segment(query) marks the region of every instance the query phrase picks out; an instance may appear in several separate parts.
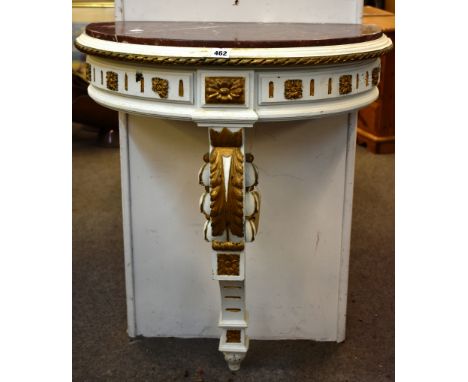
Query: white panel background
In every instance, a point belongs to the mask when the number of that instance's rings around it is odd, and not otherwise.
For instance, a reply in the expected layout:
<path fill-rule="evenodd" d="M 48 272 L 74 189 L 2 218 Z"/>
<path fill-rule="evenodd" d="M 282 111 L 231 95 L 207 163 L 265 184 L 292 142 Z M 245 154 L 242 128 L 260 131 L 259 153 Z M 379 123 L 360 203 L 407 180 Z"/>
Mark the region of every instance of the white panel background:
<path fill-rule="evenodd" d="M 233 5 L 236 0 L 197 0 L 193 1 L 181 0 L 160 1 L 150 0 L 121 0 L 120 4 L 125 16 L 125 20 L 192 21 L 257 22 L 299 22 L 322 23 L 356 23 L 361 19 L 362 1 L 350 0 L 297 0 L 293 1 L 277 0 L 239 0 L 238 5 Z"/>
<path fill-rule="evenodd" d="M 347 132 L 347 115 L 337 117 L 302 122 L 258 124 L 247 133 L 247 150 L 254 153 L 260 173 L 260 189 L 262 196 L 260 231 L 255 242 L 247 245 L 247 304 L 250 315 L 249 335 L 255 338 L 310 338 L 334 341 L 337 337 L 337 317 Z M 202 154 L 207 151 L 207 130 L 188 122 L 177 122 L 129 116 L 129 140 L 132 228 L 134 265 L 136 333 L 146 336 L 210 337 L 219 335 L 217 324 L 220 302 L 218 283 L 210 279 L 210 244 L 202 240 L 203 217 L 198 211 L 198 199 L 202 192 L 197 180 L 197 172 L 202 163 Z"/>

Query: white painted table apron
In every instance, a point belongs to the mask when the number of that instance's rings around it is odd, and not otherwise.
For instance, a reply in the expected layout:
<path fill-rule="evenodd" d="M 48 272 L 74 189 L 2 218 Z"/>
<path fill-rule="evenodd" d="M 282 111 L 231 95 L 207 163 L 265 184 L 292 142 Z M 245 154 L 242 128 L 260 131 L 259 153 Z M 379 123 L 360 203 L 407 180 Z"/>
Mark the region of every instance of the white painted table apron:
<path fill-rule="evenodd" d="M 203 157 L 204 162 L 199 173 L 199 181 L 204 190 L 200 200 L 200 211 L 205 217 L 204 238 L 212 243 L 212 278 L 219 281 L 221 296 L 221 311 L 218 324 L 222 331 L 219 346 L 231 370 L 238 370 L 249 346 L 249 339 L 247 335 L 248 317 L 245 302 L 246 243 L 253 242 L 258 231 L 260 208 L 260 194 L 257 190 L 258 174 L 252 154 L 246 153 L 244 129 L 252 128 L 257 121 L 279 121 L 307 119 L 354 111 L 371 103 L 377 98 L 381 55 L 391 48 L 391 42 L 384 34 L 373 40 L 356 43 L 323 46 L 267 48 L 227 48 L 229 58 L 215 58 L 213 48 L 142 45 L 102 40 L 83 33 L 76 41 L 77 48 L 87 53 L 87 78 L 90 83 L 88 90 L 90 96 L 101 105 L 128 113 L 191 121 L 208 130 L 209 150 Z"/>

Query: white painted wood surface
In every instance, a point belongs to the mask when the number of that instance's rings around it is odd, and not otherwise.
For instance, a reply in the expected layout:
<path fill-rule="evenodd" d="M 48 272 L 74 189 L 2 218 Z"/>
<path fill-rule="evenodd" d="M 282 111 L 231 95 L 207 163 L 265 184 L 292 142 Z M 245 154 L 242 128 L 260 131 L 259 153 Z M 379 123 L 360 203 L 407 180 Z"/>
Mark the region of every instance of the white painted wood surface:
<path fill-rule="evenodd" d="M 134 267 L 133 256 L 132 227 L 131 197 L 130 176 L 129 136 L 128 131 L 128 115 L 123 112 L 119 112 L 120 165 L 121 173 L 122 216 L 124 241 L 125 284 L 126 290 L 127 322 L 127 332 L 130 337 L 136 337 L 135 309 L 134 296 L 135 296 L 134 287 L 134 278 L 133 271 Z"/>
<path fill-rule="evenodd" d="M 246 151 L 255 153 L 255 162 L 260 171 L 260 190 L 262 194 L 261 225 L 255 242 L 248 246 L 246 253 L 246 266 L 248 290 L 246 299 L 249 312 L 249 336 L 254 339 L 295 339 L 338 340 L 344 331 L 344 321 L 339 318 L 339 305 L 346 297 L 346 290 L 339 286 L 342 260 L 342 242 L 349 238 L 350 221 L 349 194 L 352 190 L 352 171 L 348 161 L 354 154 L 353 147 L 348 151 L 348 115 L 289 123 L 261 123 L 247 130 Z M 211 279 L 211 246 L 202 239 L 203 218 L 198 209 L 200 190 L 197 178 L 202 153 L 207 151 L 207 131 L 191 123 L 129 116 L 128 140 L 130 189 L 132 197 L 132 232 L 135 296 L 135 333 L 143 336 L 218 337 L 219 288 Z M 348 253 L 345 249 L 343 255 L 346 260 Z"/>
<path fill-rule="evenodd" d="M 91 79 L 88 93 L 96 102 L 113 109 L 128 112 L 174 119 L 193 120 L 200 126 L 217 126 L 222 127 L 235 122 L 240 127 L 251 127 L 255 122 L 264 120 L 273 121 L 302 119 L 352 111 L 368 105 L 378 97 L 377 85 L 380 69 L 380 58 L 337 65 L 324 65 L 305 68 L 273 69 L 253 68 L 249 70 L 228 68 L 224 69 L 168 68 L 132 63 L 122 63 L 118 61 L 87 56 L 87 62 L 90 67 Z M 226 105 L 206 104 L 205 99 L 205 78 L 210 76 L 244 77 L 245 83 L 246 100 L 244 105 Z M 302 95 L 300 99 L 287 99 L 284 92 L 285 81 L 294 79 L 302 81 Z M 151 79 L 156 77 L 168 81 L 168 94 L 165 99 L 151 88 Z M 109 91 L 106 76 L 109 72 L 118 77 L 117 88 Z M 350 77 L 350 91 L 343 94 L 339 91 L 342 77 Z M 381 37 L 378 50 L 388 46 L 392 42 L 385 36 Z M 93 45 L 96 39 L 91 40 L 85 35 L 81 35 L 76 41 Z M 140 89 L 140 83 L 135 80 L 137 73 L 144 77 L 145 88 Z M 275 86 L 272 98 L 268 93 L 269 82 Z M 179 82 L 183 83 L 183 95 L 178 94 Z M 363 50 L 367 50 L 369 44 L 365 41 L 362 45 Z M 378 72 L 374 82 L 374 70 Z M 309 85 L 313 79 L 315 85 Z"/>
<path fill-rule="evenodd" d="M 351 236 L 352 211 L 353 207 L 354 176 L 355 166 L 356 136 L 358 116 L 358 112 L 348 114 L 347 139 L 344 187 L 344 194 L 343 211 L 341 245 L 341 255 L 339 269 L 338 309 L 337 330 L 337 341 L 340 342 L 344 341 L 346 336 L 346 315 L 349 268 Z"/>
<path fill-rule="evenodd" d="M 258 0 L 254 1 L 244 0 L 209 0 L 196 1 L 178 0 L 165 1 L 143 0 L 121 0 L 117 2 L 125 15 L 125 20 L 134 21 L 218 21 L 241 22 L 299 22 L 322 23 L 357 23 L 361 19 L 363 2 L 355 0 L 296 0 L 292 2 L 280 0 Z"/>

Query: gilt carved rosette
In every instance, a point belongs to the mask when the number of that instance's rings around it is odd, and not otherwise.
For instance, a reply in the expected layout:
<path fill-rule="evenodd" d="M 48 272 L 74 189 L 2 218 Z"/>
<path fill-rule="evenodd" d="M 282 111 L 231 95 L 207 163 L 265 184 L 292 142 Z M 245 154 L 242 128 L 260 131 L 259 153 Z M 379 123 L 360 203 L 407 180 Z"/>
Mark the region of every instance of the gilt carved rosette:
<path fill-rule="evenodd" d="M 258 173 L 253 163 L 253 155 L 244 153 L 244 130 L 239 128 L 209 128 L 210 152 L 204 156 L 205 163 L 200 171 L 199 178 L 200 184 L 206 188 L 200 200 L 200 209 L 207 219 L 204 229 L 205 239 L 212 243 L 212 270 L 213 278 L 219 281 L 221 294 L 221 311 L 219 325 L 222 330 L 219 348 L 225 354 L 225 358 L 231 370 L 238 370 L 248 348 L 248 338 L 246 334 L 247 320 L 245 305 L 245 242 L 253 241 L 258 228 L 260 200 L 256 187 L 258 180 Z"/>

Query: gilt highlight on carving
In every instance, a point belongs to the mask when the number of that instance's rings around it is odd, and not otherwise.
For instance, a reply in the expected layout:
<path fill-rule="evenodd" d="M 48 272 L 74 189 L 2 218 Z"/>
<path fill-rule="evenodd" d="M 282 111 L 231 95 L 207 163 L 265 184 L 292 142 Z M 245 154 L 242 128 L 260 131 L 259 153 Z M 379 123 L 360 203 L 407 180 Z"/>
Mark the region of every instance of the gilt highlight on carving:
<path fill-rule="evenodd" d="M 106 87 L 110 90 L 114 91 L 118 91 L 118 74 L 112 71 L 107 71 L 106 74 Z"/>
<path fill-rule="evenodd" d="M 209 129 L 211 144 L 213 148 L 210 154 L 210 196 L 211 200 L 210 205 L 211 210 L 210 214 L 212 231 L 212 236 L 220 236 L 226 231 L 228 242 L 230 233 L 240 237 L 244 237 L 243 208 L 243 183 L 244 157 L 241 150 L 242 142 L 242 131 L 233 132 L 226 128 L 224 128 L 219 132 L 213 129 Z M 223 158 L 230 158 L 230 163 L 229 179 L 225 180 Z"/>
<path fill-rule="evenodd" d="M 228 275 L 235 276 L 239 275 L 240 267 L 240 259 L 239 255 L 235 254 L 217 254 L 217 267 L 218 275 Z"/>
<path fill-rule="evenodd" d="M 168 80 L 159 78 L 152 78 L 152 90 L 156 93 L 162 98 L 164 99 L 168 97 L 168 90 L 169 84 Z"/>
<path fill-rule="evenodd" d="M 233 132 L 226 128 L 223 128 L 221 132 L 219 132 L 211 128 L 209 132 L 210 134 L 210 142 L 213 147 L 242 147 L 242 131 Z"/>
<path fill-rule="evenodd" d="M 302 98 L 302 89 L 303 85 L 302 84 L 302 80 L 298 79 L 293 79 L 295 80 L 286 80 L 284 84 L 284 97 L 287 99 L 298 99 Z"/>
<path fill-rule="evenodd" d="M 221 236 L 226 230 L 228 241 L 230 232 L 239 237 L 244 237 L 243 210 L 243 154 L 239 148 L 214 147 L 210 156 L 210 183 L 211 211 L 210 216 L 213 236 Z M 223 157 L 231 157 L 231 163 L 228 182 L 227 181 L 228 188 L 226 194 L 223 161 Z"/>
<path fill-rule="evenodd" d="M 245 79 L 242 77 L 205 77 L 205 102 L 211 104 L 245 104 Z"/>

